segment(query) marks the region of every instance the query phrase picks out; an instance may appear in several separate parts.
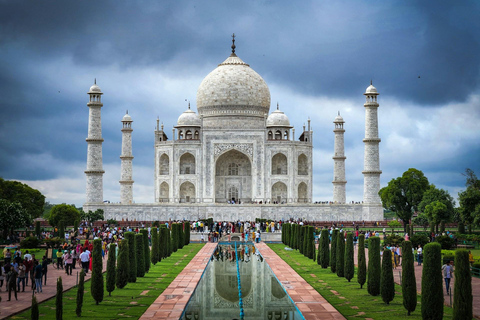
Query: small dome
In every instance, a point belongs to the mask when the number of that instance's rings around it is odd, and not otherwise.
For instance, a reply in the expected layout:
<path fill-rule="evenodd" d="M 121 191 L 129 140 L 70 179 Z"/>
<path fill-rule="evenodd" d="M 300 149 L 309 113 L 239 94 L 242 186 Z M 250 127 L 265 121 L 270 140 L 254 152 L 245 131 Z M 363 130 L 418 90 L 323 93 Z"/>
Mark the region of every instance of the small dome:
<path fill-rule="evenodd" d="M 339 114 L 338 114 L 335 119 L 334 122 L 335 123 L 344 123 L 343 117 Z"/>
<path fill-rule="evenodd" d="M 268 116 L 266 124 L 267 127 L 291 127 L 290 124 L 289 119 L 283 112 L 278 109 L 277 109 Z"/>
<path fill-rule="evenodd" d="M 186 126 L 193 127 L 197 127 L 201 126 L 201 120 L 199 116 L 193 111 L 190 108 L 180 115 L 177 122 L 177 126 L 188 127 Z"/>
<path fill-rule="evenodd" d="M 100 87 L 96 85 L 96 82 L 95 84 L 91 86 L 89 92 L 87 93 L 102 93 Z"/>
<path fill-rule="evenodd" d="M 133 122 L 131 117 L 128 113 L 128 110 L 127 112 L 124 117 L 123 116 L 122 122 Z"/>
<path fill-rule="evenodd" d="M 378 94 L 377 90 L 371 83 L 369 87 L 367 87 L 365 94 Z"/>

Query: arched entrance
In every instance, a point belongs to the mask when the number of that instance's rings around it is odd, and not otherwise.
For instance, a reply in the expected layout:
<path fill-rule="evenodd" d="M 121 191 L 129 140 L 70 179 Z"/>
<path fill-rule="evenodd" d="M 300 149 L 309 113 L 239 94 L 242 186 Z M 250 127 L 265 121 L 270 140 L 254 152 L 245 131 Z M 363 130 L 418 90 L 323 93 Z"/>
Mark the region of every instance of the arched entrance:
<path fill-rule="evenodd" d="M 308 201 L 307 194 L 307 187 L 306 183 L 302 182 L 298 185 L 298 197 L 297 202 L 301 202 L 303 203 Z"/>
<path fill-rule="evenodd" d="M 280 204 L 288 202 L 287 201 L 287 187 L 285 183 L 281 182 L 276 182 L 272 187 L 272 202 Z"/>
<path fill-rule="evenodd" d="M 183 183 L 180 187 L 180 202 L 183 203 L 191 203 L 195 202 L 195 187 L 193 183 L 187 181 Z"/>
<path fill-rule="evenodd" d="M 215 191 L 215 202 L 220 203 L 225 203 L 234 200 L 237 204 L 240 199 L 242 202 L 247 202 L 251 200 L 252 196 L 252 184 L 251 163 L 248 157 L 242 152 L 235 150 L 230 150 L 219 157 L 216 162 Z"/>

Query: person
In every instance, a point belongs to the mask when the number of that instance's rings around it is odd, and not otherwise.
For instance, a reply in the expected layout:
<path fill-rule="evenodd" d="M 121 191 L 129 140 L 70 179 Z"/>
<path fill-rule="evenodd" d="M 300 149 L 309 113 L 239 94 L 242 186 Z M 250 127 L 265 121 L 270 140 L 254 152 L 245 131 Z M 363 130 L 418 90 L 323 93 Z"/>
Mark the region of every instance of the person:
<path fill-rule="evenodd" d="M 3 287 L 4 279 L 5 270 L 4 269 L 3 264 L 4 263 L 0 262 L 0 293 L 2 290 L 1 288 Z"/>
<path fill-rule="evenodd" d="M 474 261 L 473 255 L 469 249 L 469 253 L 468 251 L 469 255 L 469 261 L 470 265 L 473 265 Z"/>
<path fill-rule="evenodd" d="M 72 275 L 73 259 L 73 257 L 71 253 L 67 251 L 64 257 L 66 265 L 66 274 L 68 275 Z"/>
<path fill-rule="evenodd" d="M 63 262 L 63 254 L 62 250 L 59 249 L 56 254 L 57 261 L 56 264 L 56 268 L 59 269 L 61 268 L 64 269 Z"/>
<path fill-rule="evenodd" d="M 32 258 L 32 256 L 29 252 L 29 250 L 26 250 L 24 257 L 24 260 L 31 260 Z"/>
<path fill-rule="evenodd" d="M 31 259 L 29 260 L 25 258 L 24 263 L 26 270 L 25 269 L 25 274 L 26 286 L 28 286 L 28 284 L 30 272 L 33 267 L 33 261 Z M 34 281 L 33 278 L 32 281 Z"/>
<path fill-rule="evenodd" d="M 17 291 L 20 292 L 20 283 L 22 283 L 22 292 L 26 291 L 25 290 L 25 281 L 27 270 L 25 263 L 25 261 L 19 264 L 19 269 L 17 281 Z"/>
<path fill-rule="evenodd" d="M 42 273 L 43 269 L 41 264 L 36 260 L 35 259 L 34 265 L 35 263 L 34 271 L 34 275 L 36 291 L 37 294 L 42 292 L 42 279 L 43 275 Z"/>
<path fill-rule="evenodd" d="M 85 273 L 88 273 L 89 265 L 89 254 L 88 250 L 84 250 L 80 255 L 81 265 L 82 263 L 82 268 L 84 269 Z"/>
<path fill-rule="evenodd" d="M 32 254 L 31 267 L 29 270 L 30 270 L 31 288 L 33 290 L 35 290 L 35 268 L 36 264 L 34 263 L 38 262 L 35 257 L 35 254 Z"/>
<path fill-rule="evenodd" d="M 5 253 L 4 254 L 4 259 L 5 263 L 9 263 L 11 260 L 12 254 L 9 248 L 7 248 Z"/>
<path fill-rule="evenodd" d="M 449 294 L 450 284 L 451 278 L 453 278 L 453 270 L 452 261 L 448 261 L 447 263 L 442 266 L 443 274 L 445 282 L 447 295 Z"/>
<path fill-rule="evenodd" d="M 48 264 L 47 257 L 45 256 L 43 256 L 41 266 L 42 264 L 42 274 L 44 278 L 44 285 L 46 285 L 47 278 Z"/>
<path fill-rule="evenodd" d="M 10 270 L 7 277 L 8 278 L 7 283 L 8 297 L 8 301 L 11 301 L 11 294 L 12 290 L 14 292 L 15 300 L 19 300 L 17 298 L 17 288 L 16 283 L 17 277 L 17 273 L 14 268 L 10 268 Z"/>
<path fill-rule="evenodd" d="M 423 252 L 422 248 L 419 244 L 417 251 L 417 261 L 419 266 L 420 266 L 423 260 L 423 256 L 422 252 Z"/>

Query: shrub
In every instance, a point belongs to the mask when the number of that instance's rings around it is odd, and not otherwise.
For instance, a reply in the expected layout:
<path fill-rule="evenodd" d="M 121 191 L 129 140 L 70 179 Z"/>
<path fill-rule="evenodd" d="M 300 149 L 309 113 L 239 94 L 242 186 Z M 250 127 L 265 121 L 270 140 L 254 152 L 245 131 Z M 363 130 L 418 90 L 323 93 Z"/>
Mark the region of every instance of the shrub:
<path fill-rule="evenodd" d="M 39 320 L 39 308 L 37 300 L 35 296 L 36 295 L 32 295 L 32 299 L 31 314 L 31 319 L 34 320 Z"/>
<path fill-rule="evenodd" d="M 404 240 L 404 238 L 398 235 L 397 235 L 391 234 L 393 235 L 389 235 L 384 239 L 384 243 L 383 244 L 390 247 L 391 246 L 401 246 Z"/>
<path fill-rule="evenodd" d="M 47 246 L 47 248 L 57 248 L 59 247 L 61 243 L 63 243 L 62 239 L 61 239 L 57 237 L 53 238 L 45 239 L 44 241 Z"/>
<path fill-rule="evenodd" d="M 150 267 L 150 251 L 148 234 L 148 230 L 144 229 L 140 231 L 143 236 L 144 250 L 144 263 L 145 261 L 144 268 L 145 272 L 148 272 Z"/>
<path fill-rule="evenodd" d="M 310 257 L 314 262 L 316 259 L 316 253 L 315 236 L 316 232 L 314 226 L 310 226 L 309 231 L 310 229 L 310 237 L 309 241 L 310 251 Z"/>
<path fill-rule="evenodd" d="M 407 311 L 409 316 L 416 309 L 417 301 L 417 295 L 416 280 L 414 268 L 414 258 L 412 250 L 412 242 L 408 241 L 404 241 L 402 248 L 402 256 L 403 260 L 402 265 L 402 280 L 401 282 L 402 286 L 403 306 Z"/>
<path fill-rule="evenodd" d="M 178 224 L 174 223 L 172 225 L 171 235 L 172 251 L 172 252 L 176 252 L 178 249 L 178 230 L 177 225 Z"/>
<path fill-rule="evenodd" d="M 39 247 L 42 243 L 42 242 L 39 238 L 35 237 L 28 237 L 20 241 L 20 247 L 23 249 L 31 249 Z"/>
<path fill-rule="evenodd" d="M 350 231 L 347 235 L 345 253 L 345 265 L 344 269 L 345 277 L 349 282 L 354 276 L 354 256 L 353 239 L 353 235 Z"/>
<path fill-rule="evenodd" d="M 106 289 L 109 294 L 109 296 L 111 296 L 111 292 L 114 291 L 115 287 L 116 271 L 116 244 L 112 243 L 109 246 L 107 265 L 106 287 Z"/>
<path fill-rule="evenodd" d="M 35 224 L 35 233 L 36 237 L 40 238 L 41 234 L 41 226 L 40 221 L 36 221 Z M 33 300 L 32 298 L 32 302 L 33 304 Z M 38 309 L 38 305 L 37 303 L 37 307 Z M 36 299 L 35 300 L 36 302 Z"/>
<path fill-rule="evenodd" d="M 336 248 L 337 253 L 336 256 L 336 272 L 338 277 L 344 277 L 345 273 L 344 271 L 345 263 L 345 240 L 343 232 L 342 232 L 337 235 Z"/>
<path fill-rule="evenodd" d="M 337 240 L 339 232 L 339 230 L 333 230 L 332 234 L 331 247 L 330 265 L 332 273 L 336 273 L 337 255 Z"/>
<path fill-rule="evenodd" d="M 108 219 L 107 222 L 108 226 L 109 225 L 115 226 L 118 225 L 118 221 L 114 219 Z"/>
<path fill-rule="evenodd" d="M 116 271 L 116 287 L 120 289 L 124 288 L 127 285 L 129 272 L 129 248 L 128 239 L 121 240 L 118 245 L 119 249 L 118 259 Z"/>
<path fill-rule="evenodd" d="M 368 266 L 368 271 L 367 288 L 369 295 L 376 296 L 380 294 L 380 280 L 381 272 L 380 249 L 380 238 L 375 236 L 369 238 L 369 248 L 368 253 L 369 257 Z"/>
<path fill-rule="evenodd" d="M 63 288 L 62 279 L 60 276 L 57 280 L 57 288 L 55 304 L 56 315 L 56 319 L 58 320 L 62 320 L 63 318 Z"/>
<path fill-rule="evenodd" d="M 126 232 L 125 235 L 125 239 L 127 239 L 128 243 L 128 257 L 129 263 L 128 278 L 128 282 L 132 282 L 132 283 L 136 282 L 137 270 L 137 264 L 135 252 L 136 248 L 135 241 L 135 233 L 133 232 Z"/>
<path fill-rule="evenodd" d="M 329 233 L 328 229 L 322 229 L 321 234 L 318 253 L 317 263 L 323 268 L 327 268 L 329 265 L 330 256 L 329 239 Z"/>
<path fill-rule="evenodd" d="M 417 233 L 411 237 L 410 238 L 411 243 L 414 248 L 418 248 L 419 244 L 422 248 L 428 243 L 429 243 L 429 237 L 425 235 Z"/>
<path fill-rule="evenodd" d="M 455 240 L 454 239 L 449 237 L 450 236 L 439 236 L 435 238 L 435 242 L 438 242 L 441 246 L 442 250 L 443 249 L 449 250 L 453 248 L 455 244 Z"/>
<path fill-rule="evenodd" d="M 177 225 L 178 231 L 177 230 L 178 238 L 178 249 L 182 249 L 185 244 L 185 237 L 184 228 L 184 224 L 180 223 Z"/>
<path fill-rule="evenodd" d="M 143 235 L 139 233 L 135 235 L 135 243 L 136 247 L 135 254 L 137 264 L 136 275 L 138 277 L 144 277 L 145 273 L 145 267 L 144 252 L 145 252 L 143 239 Z"/>
<path fill-rule="evenodd" d="M 304 245 L 305 239 L 305 230 L 306 226 L 301 226 L 299 230 L 298 241 L 298 249 L 300 253 L 304 254 L 304 249 L 305 249 Z"/>
<path fill-rule="evenodd" d="M 65 230 L 64 221 L 62 220 L 60 220 L 58 224 L 58 237 L 61 239 L 65 239 Z"/>
<path fill-rule="evenodd" d="M 366 275 L 367 270 L 366 268 L 365 247 L 365 236 L 364 234 L 360 234 L 358 240 L 358 262 L 357 281 L 360 285 L 362 289 L 366 281 Z"/>
<path fill-rule="evenodd" d="M 158 232 L 156 227 L 155 227 L 151 230 L 152 238 L 152 246 L 151 261 L 153 265 L 157 265 L 156 264 L 159 260 L 159 245 Z"/>
<path fill-rule="evenodd" d="M 457 249 L 455 255 L 455 273 L 454 296 L 455 298 L 453 304 L 453 320 L 472 319 L 473 315 L 473 309 L 472 282 L 469 264 L 469 255 L 467 251 L 463 249 Z"/>
<path fill-rule="evenodd" d="M 157 251 L 158 259 L 156 260 L 161 261 L 161 259 L 166 258 L 166 255 L 168 251 L 167 244 L 167 230 L 165 226 L 161 227 L 160 226 L 159 232 L 157 244 L 158 249 Z M 152 250 L 153 252 L 153 247 Z"/>
<path fill-rule="evenodd" d="M 77 290 L 76 303 L 76 313 L 77 317 L 80 317 L 81 315 L 83 303 L 84 291 L 84 286 L 85 272 L 83 268 L 82 268 L 80 272 L 79 282 Z"/>
<path fill-rule="evenodd" d="M 382 265 L 381 278 L 381 292 L 382 300 L 387 304 L 393 300 L 395 294 L 394 285 L 393 271 L 392 264 L 392 253 L 389 249 L 385 249 L 383 253 Z"/>
<path fill-rule="evenodd" d="M 190 242 L 190 234 L 191 226 L 189 222 L 188 221 L 185 225 L 185 231 L 184 229 L 185 239 L 185 243 L 183 244 L 188 245 Z"/>
<path fill-rule="evenodd" d="M 103 301 L 104 293 L 104 282 L 102 270 L 103 265 L 102 252 L 102 240 L 98 239 L 93 241 L 92 264 L 91 289 L 91 294 L 97 305 Z"/>
<path fill-rule="evenodd" d="M 444 303 L 441 265 L 441 248 L 440 243 L 428 243 L 424 248 L 423 254 L 424 258 L 423 262 L 422 279 L 421 311 L 423 319 L 443 319 L 443 301 Z"/>
<path fill-rule="evenodd" d="M 157 221 L 154 221 L 152 225 L 152 227 L 160 227 L 160 223 L 157 219 Z"/>
<path fill-rule="evenodd" d="M 173 252 L 173 243 L 170 229 L 167 228 L 166 239 L 167 246 L 166 246 L 168 251 L 166 257 L 170 257 Z"/>

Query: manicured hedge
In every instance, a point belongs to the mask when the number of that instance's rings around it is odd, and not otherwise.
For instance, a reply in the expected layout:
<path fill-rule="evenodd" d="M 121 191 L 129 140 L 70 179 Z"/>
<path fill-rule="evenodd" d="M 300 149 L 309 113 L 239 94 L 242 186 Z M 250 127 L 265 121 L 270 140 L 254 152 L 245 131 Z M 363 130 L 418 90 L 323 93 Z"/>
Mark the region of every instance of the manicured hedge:
<path fill-rule="evenodd" d="M 350 281 L 354 276 L 354 258 L 353 237 L 353 233 L 349 232 L 347 235 L 345 251 L 345 256 L 344 260 L 345 264 L 344 271 L 345 278 L 350 282 Z"/>
<path fill-rule="evenodd" d="M 443 307 L 444 303 L 443 290 L 443 277 L 441 267 L 442 267 L 441 252 L 441 245 L 436 242 L 427 244 L 424 248 L 423 255 L 424 259 L 423 261 L 422 280 L 421 311 L 423 319 L 443 319 Z"/>
<path fill-rule="evenodd" d="M 380 238 L 375 236 L 369 238 L 368 250 L 369 258 L 368 264 L 368 268 L 367 289 L 369 294 L 373 296 L 378 296 L 380 293 L 380 282 L 381 270 L 380 247 Z"/>
<path fill-rule="evenodd" d="M 412 242 L 408 241 L 404 241 L 402 248 L 402 287 L 403 305 L 409 315 L 416 309 L 417 301 L 417 297 L 416 278 L 414 268 L 414 258 L 412 250 Z"/>
<path fill-rule="evenodd" d="M 360 234 L 358 238 L 358 258 L 357 256 L 358 262 L 357 281 L 360 285 L 362 289 L 364 284 L 365 284 L 367 275 L 365 251 L 365 236 L 364 234 Z"/>
<path fill-rule="evenodd" d="M 387 304 L 394 299 L 395 293 L 395 286 L 393 274 L 392 259 L 392 253 L 389 249 L 385 249 L 383 253 L 382 265 L 381 278 L 381 296 L 383 301 Z"/>

